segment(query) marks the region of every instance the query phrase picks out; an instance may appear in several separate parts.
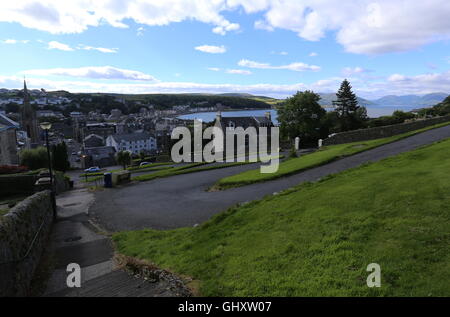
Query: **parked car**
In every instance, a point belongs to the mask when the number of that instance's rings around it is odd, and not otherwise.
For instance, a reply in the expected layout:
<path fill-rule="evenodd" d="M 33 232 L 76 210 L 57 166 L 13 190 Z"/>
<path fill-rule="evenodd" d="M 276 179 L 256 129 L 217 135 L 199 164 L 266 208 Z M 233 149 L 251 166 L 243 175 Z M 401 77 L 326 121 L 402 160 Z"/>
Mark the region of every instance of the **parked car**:
<path fill-rule="evenodd" d="M 141 167 L 144 166 L 151 164 L 150 162 L 141 162 L 140 165 Z"/>
<path fill-rule="evenodd" d="M 100 168 L 96 166 L 97 167 L 91 167 L 87 169 L 84 170 L 84 172 L 89 173 L 99 172 L 100 170 Z"/>

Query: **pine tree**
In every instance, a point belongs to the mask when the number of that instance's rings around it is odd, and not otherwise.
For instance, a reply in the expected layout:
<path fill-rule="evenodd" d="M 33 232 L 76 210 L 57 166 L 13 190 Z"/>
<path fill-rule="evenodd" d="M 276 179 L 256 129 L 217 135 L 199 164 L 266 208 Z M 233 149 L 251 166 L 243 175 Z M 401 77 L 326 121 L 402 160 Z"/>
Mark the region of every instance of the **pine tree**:
<path fill-rule="evenodd" d="M 362 127 L 366 118 L 366 114 L 365 108 L 358 105 L 358 101 L 356 95 L 353 93 L 351 84 L 346 78 L 342 83 L 339 90 L 336 95 L 338 99 L 332 103 L 336 107 L 335 111 L 337 112 L 340 126 L 339 129 L 341 131 L 346 131 L 356 129 Z"/>
<path fill-rule="evenodd" d="M 52 155 L 51 154 L 52 161 L 52 165 L 54 169 L 60 171 L 65 172 L 69 169 L 70 165 L 68 158 L 67 147 L 64 141 L 61 143 L 56 145 L 52 145 L 51 149 Z"/>

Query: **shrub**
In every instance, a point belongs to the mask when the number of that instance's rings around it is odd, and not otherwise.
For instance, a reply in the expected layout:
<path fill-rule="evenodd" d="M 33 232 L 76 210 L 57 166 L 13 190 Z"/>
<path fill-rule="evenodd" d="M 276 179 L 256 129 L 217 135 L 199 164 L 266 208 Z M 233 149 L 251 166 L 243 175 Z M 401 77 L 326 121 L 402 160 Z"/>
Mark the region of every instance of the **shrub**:
<path fill-rule="evenodd" d="M 21 165 L 27 166 L 29 169 L 33 170 L 46 167 L 48 166 L 47 151 L 45 147 L 39 147 L 35 149 L 26 149 L 21 151 L 20 155 Z"/>

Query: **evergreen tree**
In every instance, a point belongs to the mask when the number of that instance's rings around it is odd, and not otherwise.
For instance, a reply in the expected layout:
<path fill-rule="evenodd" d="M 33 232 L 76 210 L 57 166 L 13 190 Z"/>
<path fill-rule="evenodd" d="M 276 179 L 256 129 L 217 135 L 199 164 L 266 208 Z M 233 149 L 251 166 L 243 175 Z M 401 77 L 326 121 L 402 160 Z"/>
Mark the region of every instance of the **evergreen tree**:
<path fill-rule="evenodd" d="M 364 122 L 367 118 L 367 112 L 365 108 L 358 105 L 357 97 L 353 92 L 349 81 L 346 78 L 342 83 L 339 90 L 336 95 L 338 99 L 332 103 L 336 108 L 335 110 L 338 116 L 338 123 L 339 125 L 338 130 L 342 131 L 346 131 L 361 128 L 364 124 Z"/>
<path fill-rule="evenodd" d="M 70 165 L 67 151 L 67 147 L 64 141 L 63 142 L 56 145 L 52 145 L 51 150 L 52 154 L 51 159 L 52 157 L 52 165 L 54 169 L 59 171 L 66 172 L 70 167 Z"/>

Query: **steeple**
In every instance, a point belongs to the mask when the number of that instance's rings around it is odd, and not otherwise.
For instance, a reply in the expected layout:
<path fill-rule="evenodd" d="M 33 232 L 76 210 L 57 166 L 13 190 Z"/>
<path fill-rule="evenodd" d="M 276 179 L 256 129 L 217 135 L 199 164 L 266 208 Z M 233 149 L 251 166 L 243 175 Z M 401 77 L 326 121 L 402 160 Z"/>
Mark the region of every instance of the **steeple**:
<path fill-rule="evenodd" d="M 24 82 L 23 97 L 23 103 L 24 105 L 29 102 L 29 98 L 26 82 L 25 78 L 24 77 Z"/>
<path fill-rule="evenodd" d="M 36 113 L 30 103 L 29 93 L 27 87 L 25 79 L 24 78 L 23 100 L 23 104 L 21 110 L 21 126 L 23 130 L 27 132 L 27 136 L 31 139 L 31 145 L 33 146 L 39 143 L 40 137 L 39 139 L 39 134 L 37 118 Z"/>

